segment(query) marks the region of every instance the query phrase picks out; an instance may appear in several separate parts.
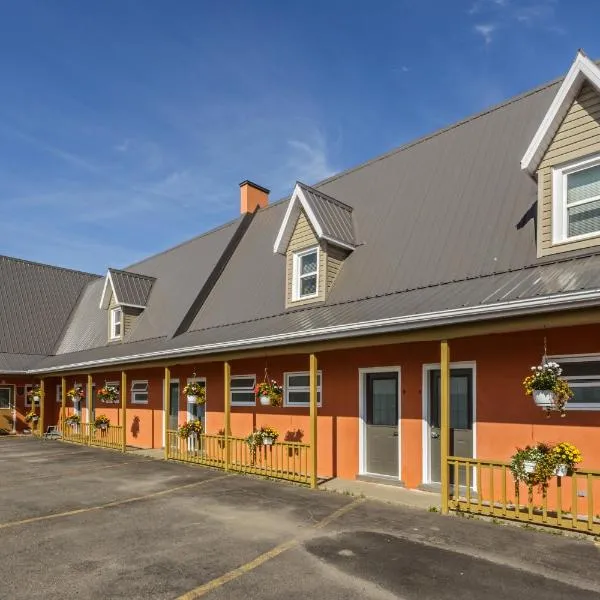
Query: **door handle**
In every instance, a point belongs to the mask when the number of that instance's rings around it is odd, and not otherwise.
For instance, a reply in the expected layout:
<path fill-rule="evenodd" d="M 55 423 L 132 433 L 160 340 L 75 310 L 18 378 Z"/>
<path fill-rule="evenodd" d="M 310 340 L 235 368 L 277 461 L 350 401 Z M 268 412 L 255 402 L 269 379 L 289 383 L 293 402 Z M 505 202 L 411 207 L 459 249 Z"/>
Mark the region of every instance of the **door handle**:
<path fill-rule="evenodd" d="M 394 432 L 392 435 L 392 437 L 398 437 L 399 435 L 399 433 L 398 432 Z"/>
<path fill-rule="evenodd" d="M 440 430 L 441 429 L 432 427 L 430 431 L 430 435 L 432 439 L 436 439 L 440 438 Z"/>

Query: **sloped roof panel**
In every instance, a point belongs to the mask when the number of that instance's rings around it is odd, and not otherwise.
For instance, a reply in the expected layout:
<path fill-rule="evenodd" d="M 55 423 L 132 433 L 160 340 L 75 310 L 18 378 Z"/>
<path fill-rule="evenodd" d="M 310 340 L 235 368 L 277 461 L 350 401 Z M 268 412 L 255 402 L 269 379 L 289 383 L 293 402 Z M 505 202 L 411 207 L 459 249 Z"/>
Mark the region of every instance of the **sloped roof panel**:
<path fill-rule="evenodd" d="M 63 329 L 85 286 L 99 277 L 95 275 L 31 262 L 0 255 L 0 353 L 43 355 L 52 353 Z"/>
<path fill-rule="evenodd" d="M 300 183 L 299 184 L 305 198 L 314 214 L 322 230 L 325 237 L 341 242 L 349 246 L 356 246 L 357 244 L 353 219 L 352 215 L 353 211 L 352 207 L 315 189 Z"/>
<path fill-rule="evenodd" d="M 109 269 L 115 293 L 120 304 L 142 307 L 146 306 L 155 278 L 126 271 L 114 269 Z"/>

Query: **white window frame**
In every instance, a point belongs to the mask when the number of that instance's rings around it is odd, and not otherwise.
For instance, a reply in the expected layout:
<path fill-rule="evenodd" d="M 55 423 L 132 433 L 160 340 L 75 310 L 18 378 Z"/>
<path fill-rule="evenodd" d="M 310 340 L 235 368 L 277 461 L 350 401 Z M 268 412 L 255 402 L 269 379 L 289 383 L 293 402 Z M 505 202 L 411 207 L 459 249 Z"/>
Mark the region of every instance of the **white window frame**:
<path fill-rule="evenodd" d="M 110 314 L 110 340 L 116 340 L 121 339 L 123 330 L 123 312 L 120 306 L 111 309 Z M 115 316 L 118 312 L 119 316 L 119 320 L 118 322 L 119 328 L 119 333 L 116 335 L 115 331 L 117 323 Z"/>
<path fill-rule="evenodd" d="M 289 378 L 295 376 L 306 376 L 310 377 L 310 371 L 302 371 L 298 372 L 284 372 L 284 406 L 289 407 L 309 407 L 311 402 L 290 402 L 289 397 L 290 386 L 289 383 Z M 323 375 L 321 369 L 316 372 L 318 376 L 317 381 L 317 406 L 322 407 L 322 393 Z M 310 386 L 294 386 L 291 391 L 298 392 L 310 392 Z"/>
<path fill-rule="evenodd" d="M 554 356 L 548 357 L 549 360 L 557 362 L 561 367 L 564 363 L 583 362 L 599 362 L 598 370 L 599 375 L 584 376 L 588 380 L 598 380 L 597 386 L 592 383 L 581 383 L 579 384 L 575 381 L 580 377 L 575 377 L 563 376 L 572 388 L 583 387 L 600 387 L 600 358 L 600 354 L 575 354 L 571 355 Z M 600 403 L 578 403 L 574 401 L 569 401 L 566 406 L 566 410 L 581 411 L 600 411 Z"/>
<path fill-rule="evenodd" d="M 235 401 L 234 398 L 234 389 L 230 384 L 230 406 L 256 406 L 256 399 L 255 395 L 252 402 L 240 401 Z M 252 390 L 253 394 L 256 384 L 256 374 L 248 374 L 246 375 L 231 375 L 230 382 L 240 379 L 252 379 L 254 383 L 253 382 Z M 235 391 L 247 393 L 250 391 L 250 388 L 237 388 L 238 389 Z"/>
<path fill-rule="evenodd" d="M 315 246 L 301 251 L 293 253 L 292 270 L 292 301 L 301 301 L 318 297 L 319 293 L 319 287 L 320 283 L 319 279 L 320 263 L 320 246 Z M 316 267 L 316 271 L 306 274 L 301 274 L 300 269 L 301 261 L 302 257 L 315 252 L 317 253 Z M 301 279 L 312 276 L 316 276 L 316 289 L 315 293 L 307 295 L 300 295 L 301 288 L 300 283 Z"/>
<path fill-rule="evenodd" d="M 149 400 L 149 391 L 148 380 L 132 380 L 130 388 L 130 404 L 148 404 Z M 146 394 L 146 400 L 137 400 L 137 394 Z M 145 389 L 134 389 L 136 385 L 139 387 L 144 385 Z"/>
<path fill-rule="evenodd" d="M 568 176 L 574 173 L 588 169 L 593 167 L 600 166 L 600 153 L 582 160 L 580 160 L 552 168 L 552 236 L 553 244 L 560 244 L 569 243 L 592 238 L 600 237 L 600 231 L 574 236 L 568 236 L 567 186 Z M 571 205 L 576 206 L 594 201 L 600 200 L 600 196 L 595 196 Z"/>

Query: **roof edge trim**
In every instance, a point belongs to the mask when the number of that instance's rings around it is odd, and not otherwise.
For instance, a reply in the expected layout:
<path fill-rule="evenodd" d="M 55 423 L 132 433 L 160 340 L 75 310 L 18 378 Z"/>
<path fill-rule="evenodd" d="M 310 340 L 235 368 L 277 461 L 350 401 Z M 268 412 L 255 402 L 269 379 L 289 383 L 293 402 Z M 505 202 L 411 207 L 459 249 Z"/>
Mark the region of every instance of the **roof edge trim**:
<path fill-rule="evenodd" d="M 250 349 L 258 347 L 287 345 L 301 342 L 327 340 L 333 337 L 340 338 L 418 329 L 424 326 L 440 326 L 472 321 L 483 320 L 487 317 L 494 318 L 526 315 L 532 312 L 541 313 L 551 312 L 556 308 L 564 310 L 597 306 L 600 299 L 600 289 L 507 301 L 488 306 L 461 308 L 347 324 L 267 336 L 142 353 L 125 356 L 72 363 L 44 369 L 29 369 L 27 374 L 50 373 L 85 368 L 154 360 Z"/>
<path fill-rule="evenodd" d="M 119 305 L 118 299 L 112 279 L 112 277 L 109 269 L 106 276 L 100 301 L 99 308 L 104 310 L 108 309 L 108 298 L 106 294 L 108 283 L 110 282 L 111 289 L 115 299 L 116 304 Z"/>
<path fill-rule="evenodd" d="M 564 118 L 571 104 L 575 99 L 584 82 L 588 81 L 600 94 L 600 70 L 596 64 L 587 57 L 583 51 L 579 50 L 576 57 L 563 81 L 521 161 L 521 168 L 533 176 L 559 125 Z"/>

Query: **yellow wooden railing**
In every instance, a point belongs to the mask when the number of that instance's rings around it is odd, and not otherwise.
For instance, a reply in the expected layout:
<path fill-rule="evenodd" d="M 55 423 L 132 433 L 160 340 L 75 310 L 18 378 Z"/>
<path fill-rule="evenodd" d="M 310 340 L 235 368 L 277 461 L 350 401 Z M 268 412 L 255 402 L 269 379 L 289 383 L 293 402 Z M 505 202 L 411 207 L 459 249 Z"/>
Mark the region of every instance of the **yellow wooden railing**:
<path fill-rule="evenodd" d="M 167 435 L 167 459 L 182 461 L 223 468 L 244 473 L 255 474 L 302 483 L 310 483 L 310 445 L 296 442 L 277 442 L 271 446 L 256 446 L 251 448 L 243 438 L 231 437 L 226 441 L 225 436 L 204 434 L 191 438 L 181 439 L 175 431 L 168 430 Z M 229 446 L 229 452 L 226 452 L 226 442 Z M 229 455 L 229 462 L 225 459 Z"/>
<path fill-rule="evenodd" d="M 508 463 L 450 456 L 447 460 L 448 472 L 450 480 L 448 497 L 450 510 L 512 520 L 585 533 L 600 534 L 600 471 L 578 470 L 569 476 L 551 478 L 546 494 L 535 488 L 531 496 L 525 484 L 515 485 Z"/>
<path fill-rule="evenodd" d="M 92 423 L 80 423 L 74 424 L 64 421 L 61 428 L 62 434 L 62 438 L 67 441 L 93 446 L 117 449 L 121 449 L 122 444 L 123 426 L 108 425 L 107 429 L 102 429 L 98 428 Z"/>

